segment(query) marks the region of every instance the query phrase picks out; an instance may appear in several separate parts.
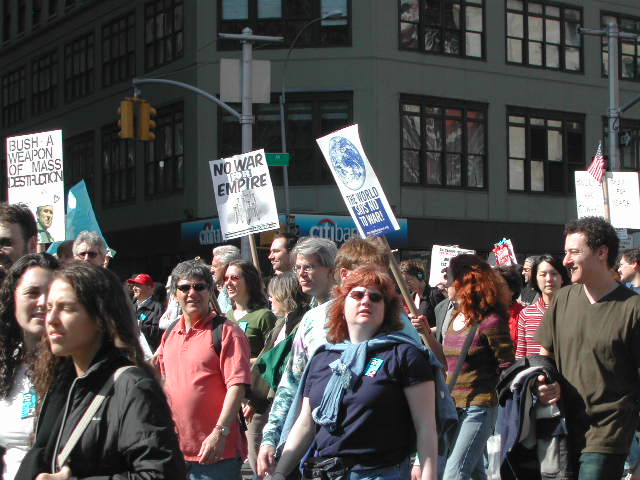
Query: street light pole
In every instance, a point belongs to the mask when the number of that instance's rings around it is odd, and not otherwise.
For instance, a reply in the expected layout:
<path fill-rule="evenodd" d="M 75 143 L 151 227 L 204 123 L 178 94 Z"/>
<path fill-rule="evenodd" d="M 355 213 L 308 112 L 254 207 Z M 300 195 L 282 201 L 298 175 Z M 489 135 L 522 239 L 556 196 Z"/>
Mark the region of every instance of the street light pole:
<path fill-rule="evenodd" d="M 339 10 L 335 10 L 308 22 L 299 30 L 288 49 L 283 65 L 282 72 L 280 102 L 280 119 L 281 141 L 281 149 L 282 153 L 287 153 L 286 122 L 285 123 L 286 103 L 286 98 L 285 94 L 286 90 L 286 74 L 288 63 L 295 45 L 304 31 L 310 26 L 320 21 L 340 18 L 344 18 L 344 12 Z M 289 194 L 288 169 L 288 165 L 283 166 L 283 178 L 285 198 L 286 228 L 289 232 L 290 203 Z"/>

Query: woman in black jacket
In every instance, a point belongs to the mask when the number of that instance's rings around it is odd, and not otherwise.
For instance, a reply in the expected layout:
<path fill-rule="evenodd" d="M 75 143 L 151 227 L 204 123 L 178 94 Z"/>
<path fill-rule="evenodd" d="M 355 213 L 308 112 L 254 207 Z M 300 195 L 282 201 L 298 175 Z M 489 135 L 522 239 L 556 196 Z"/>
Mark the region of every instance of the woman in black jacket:
<path fill-rule="evenodd" d="M 34 372 L 34 383 L 39 392 L 47 394 L 41 408 L 34 446 L 23 462 L 17 478 L 27 480 L 60 480 L 89 478 L 94 479 L 184 479 L 186 475 L 184 463 L 165 396 L 149 367 L 144 363 L 132 309 L 116 276 L 105 269 L 86 263 L 75 262 L 66 266 L 55 275 L 47 301 L 46 325 L 48 344 L 44 344 Z M 60 464 L 59 457 L 76 426 L 97 394 L 120 368 L 120 374 L 64 463 Z M 123 366 L 131 366 L 122 372 Z"/>

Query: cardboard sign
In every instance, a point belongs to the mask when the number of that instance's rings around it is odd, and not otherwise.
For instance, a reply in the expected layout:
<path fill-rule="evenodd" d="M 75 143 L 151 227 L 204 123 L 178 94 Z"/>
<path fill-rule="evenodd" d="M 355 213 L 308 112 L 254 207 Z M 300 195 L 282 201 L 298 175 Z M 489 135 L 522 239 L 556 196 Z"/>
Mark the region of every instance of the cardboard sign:
<path fill-rule="evenodd" d="M 496 257 L 496 266 L 509 266 L 517 264 L 517 261 L 514 250 L 513 245 L 510 239 L 503 238 L 501 241 L 495 244 L 492 250 Z"/>
<path fill-rule="evenodd" d="M 65 240 L 64 182 L 63 171 L 62 130 L 55 130 L 6 138 L 8 198 L 8 203 L 23 203 L 29 206 L 37 221 L 38 233 L 38 243 L 51 243 L 57 240 Z"/>
<path fill-rule="evenodd" d="M 474 254 L 475 250 L 464 249 L 454 246 L 447 246 L 433 245 L 432 249 L 430 275 L 429 276 L 429 285 L 433 287 L 445 281 L 443 269 L 446 269 L 449 265 L 451 258 L 461 254 Z"/>
<path fill-rule="evenodd" d="M 209 162 L 215 198 L 223 237 L 223 241 L 265 231 L 279 229 L 279 221 L 274 194 L 264 151 L 263 149 Z"/>
<path fill-rule="evenodd" d="M 399 225 L 365 153 L 361 144 L 358 132 L 358 125 L 353 125 L 329 134 L 316 140 L 326 160 L 351 215 L 361 236 L 363 237 L 384 235 L 400 229 Z"/>
<path fill-rule="evenodd" d="M 640 229 L 640 193 L 638 177 L 638 172 L 607 172 L 605 177 L 607 182 L 609 195 L 609 206 L 612 225 L 617 228 L 629 228 Z M 577 213 L 579 218 L 587 216 L 605 216 L 604 201 L 604 196 L 601 185 L 587 171 L 575 171 Z"/>

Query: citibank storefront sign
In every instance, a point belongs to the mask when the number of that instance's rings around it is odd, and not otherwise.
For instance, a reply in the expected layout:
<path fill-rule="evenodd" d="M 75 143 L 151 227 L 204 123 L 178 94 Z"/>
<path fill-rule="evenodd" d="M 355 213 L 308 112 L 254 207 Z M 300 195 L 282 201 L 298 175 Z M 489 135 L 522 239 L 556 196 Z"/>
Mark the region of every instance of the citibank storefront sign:
<path fill-rule="evenodd" d="M 291 229 L 300 236 L 315 236 L 329 239 L 341 244 L 353 237 L 358 237 L 358 231 L 351 217 L 345 216 L 307 215 L 299 214 L 294 216 L 296 220 Z M 202 220 L 181 223 L 181 239 L 184 248 L 192 247 L 211 246 L 224 243 L 219 221 L 216 217 Z M 390 244 L 394 248 L 406 247 L 408 240 L 407 219 L 398 219 L 401 229 L 386 236 Z M 285 215 L 280 215 L 280 222 L 284 225 L 286 221 Z"/>

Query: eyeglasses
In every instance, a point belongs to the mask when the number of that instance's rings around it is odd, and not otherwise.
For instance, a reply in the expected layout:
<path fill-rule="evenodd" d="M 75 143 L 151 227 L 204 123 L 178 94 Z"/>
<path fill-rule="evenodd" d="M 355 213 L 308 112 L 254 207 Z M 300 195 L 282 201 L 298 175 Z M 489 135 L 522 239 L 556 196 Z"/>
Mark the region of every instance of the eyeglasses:
<path fill-rule="evenodd" d="M 351 291 L 349 294 L 350 297 L 358 301 L 362 301 L 366 295 L 369 299 L 372 303 L 377 303 L 383 300 L 383 296 L 379 293 L 358 290 L 354 291 Z"/>
<path fill-rule="evenodd" d="M 293 267 L 293 271 L 296 275 L 300 275 L 301 273 L 308 274 L 306 275 L 313 273 L 318 267 L 318 265 L 308 264 L 304 265 L 296 265 Z"/>
<path fill-rule="evenodd" d="M 86 251 L 84 252 L 79 252 L 76 256 L 80 258 L 84 258 L 88 257 L 92 259 L 96 258 L 98 256 L 98 252 L 94 251 Z"/>
<path fill-rule="evenodd" d="M 231 275 L 225 275 L 224 280 L 226 282 L 230 281 L 231 280 L 235 282 L 239 281 L 242 277 L 238 275 L 234 274 L 229 274 Z"/>
<path fill-rule="evenodd" d="M 184 284 L 178 285 L 176 286 L 177 290 L 178 290 L 184 293 L 187 293 L 192 289 L 197 292 L 203 291 L 203 290 L 207 289 L 207 284 L 203 283 L 195 283 L 193 284 Z"/>

